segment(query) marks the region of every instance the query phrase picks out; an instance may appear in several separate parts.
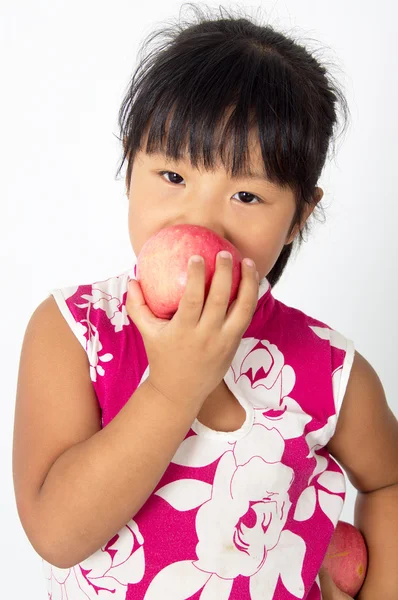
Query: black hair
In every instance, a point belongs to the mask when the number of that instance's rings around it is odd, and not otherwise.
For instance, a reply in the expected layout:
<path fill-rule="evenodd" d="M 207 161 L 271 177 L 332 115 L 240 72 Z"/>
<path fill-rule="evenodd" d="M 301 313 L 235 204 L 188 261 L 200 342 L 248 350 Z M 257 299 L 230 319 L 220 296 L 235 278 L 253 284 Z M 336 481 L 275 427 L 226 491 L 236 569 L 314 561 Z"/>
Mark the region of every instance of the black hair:
<path fill-rule="evenodd" d="M 124 151 L 117 175 L 128 157 L 126 183 L 129 191 L 132 166 L 137 151 L 142 150 L 143 137 L 148 133 L 146 153 L 165 151 L 168 157 L 178 160 L 187 148 L 193 167 L 202 166 L 211 170 L 220 157 L 228 172 L 240 175 L 246 171 L 248 134 L 253 125 L 257 126 L 265 173 L 271 182 L 294 191 L 297 206 L 288 235 L 298 225 L 300 233 L 291 244 L 285 245 L 267 278 L 272 287 L 278 282 L 287 264 L 295 242 L 300 246 L 303 241 L 302 231 L 309 226 L 302 222 L 307 204 L 315 205 L 315 210 L 322 208 L 315 197 L 315 188 L 322 171 L 337 123 L 337 109 L 340 104 L 346 127 L 349 110 L 346 99 L 333 77 L 308 49 L 270 25 L 257 24 L 253 18 L 239 11 L 235 16 L 220 6 L 220 16 L 192 3 L 184 3 L 196 13 L 193 22 L 171 22 L 169 27 L 162 26 L 150 34 L 141 48 L 141 60 L 132 77 L 119 111 L 118 120 Z M 228 110 L 233 108 L 218 144 L 214 143 L 215 130 L 223 123 Z M 165 39 L 143 58 L 142 54 L 157 37 Z M 229 153 L 225 153 L 227 141 L 232 142 Z"/>

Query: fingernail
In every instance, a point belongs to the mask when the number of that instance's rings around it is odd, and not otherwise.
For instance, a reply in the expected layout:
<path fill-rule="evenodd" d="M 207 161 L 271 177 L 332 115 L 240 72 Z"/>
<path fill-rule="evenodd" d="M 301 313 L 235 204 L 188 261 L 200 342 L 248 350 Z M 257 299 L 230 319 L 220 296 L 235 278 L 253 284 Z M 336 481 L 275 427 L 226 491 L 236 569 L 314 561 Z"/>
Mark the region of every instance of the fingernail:
<path fill-rule="evenodd" d="M 195 255 L 190 258 L 190 263 L 199 263 L 203 261 L 203 257 L 199 255 Z"/>
<path fill-rule="evenodd" d="M 254 266 L 254 261 L 248 258 L 246 258 L 245 257 L 244 262 L 247 266 L 252 267 Z"/>

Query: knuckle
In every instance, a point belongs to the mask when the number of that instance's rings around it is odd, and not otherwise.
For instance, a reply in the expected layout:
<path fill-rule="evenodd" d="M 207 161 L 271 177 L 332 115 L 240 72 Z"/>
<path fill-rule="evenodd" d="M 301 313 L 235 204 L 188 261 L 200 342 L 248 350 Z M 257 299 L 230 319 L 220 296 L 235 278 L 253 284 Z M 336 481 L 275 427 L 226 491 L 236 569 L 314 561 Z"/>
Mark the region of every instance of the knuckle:
<path fill-rule="evenodd" d="M 185 305 L 188 310 L 191 309 L 196 309 L 201 303 L 201 298 L 197 296 L 193 295 L 188 295 L 185 299 Z"/>
<path fill-rule="evenodd" d="M 231 260 L 227 259 L 223 259 L 221 258 L 218 262 L 217 267 L 220 268 L 224 270 L 230 271 L 232 267 L 232 263 Z"/>
<path fill-rule="evenodd" d="M 244 316 L 248 317 L 248 318 L 252 316 L 253 310 L 253 303 L 248 299 L 246 299 L 242 301 L 241 306 L 241 311 L 244 315 Z"/>
<path fill-rule="evenodd" d="M 212 294 L 211 301 L 212 303 L 217 306 L 224 306 L 227 302 L 228 300 L 222 292 L 215 292 Z"/>
<path fill-rule="evenodd" d="M 219 359 L 226 356 L 230 349 L 230 341 L 228 336 L 223 336 L 222 332 L 220 332 L 217 338 L 216 344 L 213 335 L 207 339 L 206 348 L 206 356 L 215 356 Z"/>

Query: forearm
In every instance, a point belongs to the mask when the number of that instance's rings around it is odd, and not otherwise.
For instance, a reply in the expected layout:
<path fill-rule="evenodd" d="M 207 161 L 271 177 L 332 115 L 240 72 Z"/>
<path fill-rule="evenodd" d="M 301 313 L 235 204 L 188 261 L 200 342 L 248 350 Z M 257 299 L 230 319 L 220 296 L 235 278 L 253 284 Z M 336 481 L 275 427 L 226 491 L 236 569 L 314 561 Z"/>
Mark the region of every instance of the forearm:
<path fill-rule="evenodd" d="M 364 535 L 368 549 L 368 568 L 366 578 L 362 588 L 356 598 L 360 600 L 398 600 L 398 484 L 367 493 L 358 493 L 355 506 L 354 524 Z"/>
<path fill-rule="evenodd" d="M 77 564 L 95 552 L 117 533 L 138 511 L 155 488 L 189 429 L 200 408 L 191 402 L 179 407 L 160 394 L 145 381 L 110 423 L 87 440 L 70 448 L 58 458 L 49 471 L 38 496 L 36 507 L 36 523 L 42 537 L 36 548 L 44 548 L 43 552 L 37 551 L 49 562 L 64 569 Z"/>

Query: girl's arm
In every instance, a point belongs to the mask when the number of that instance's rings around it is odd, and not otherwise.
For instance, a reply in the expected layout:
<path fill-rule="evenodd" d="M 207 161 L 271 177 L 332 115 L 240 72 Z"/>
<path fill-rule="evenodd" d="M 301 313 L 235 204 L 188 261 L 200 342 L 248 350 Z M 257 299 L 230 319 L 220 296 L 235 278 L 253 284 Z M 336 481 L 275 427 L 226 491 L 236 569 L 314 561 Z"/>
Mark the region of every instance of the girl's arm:
<path fill-rule="evenodd" d="M 388 405 L 382 384 L 376 372 L 363 356 L 356 352 L 350 377 L 334 435 L 326 447 L 344 469 L 349 479 L 358 491 L 355 508 L 354 524 L 364 535 L 368 548 L 369 557 L 367 577 L 356 599 L 360 600 L 398 600 L 398 422 Z"/>
<path fill-rule="evenodd" d="M 87 355 L 67 324 L 53 298 L 49 297 L 35 311 L 28 325 L 23 344 L 18 379 L 13 452 L 13 475 L 18 512 L 24 529 L 33 547 L 42 558 L 59 568 L 70 568 L 87 558 L 113 537 L 138 511 L 156 486 L 201 408 L 187 398 L 184 404 L 173 403 L 162 396 L 146 381 L 139 386 L 116 416 L 102 429 L 98 405 L 89 375 Z"/>

